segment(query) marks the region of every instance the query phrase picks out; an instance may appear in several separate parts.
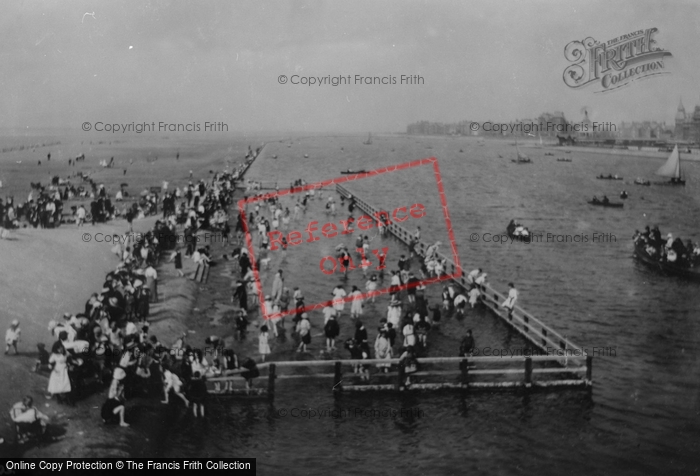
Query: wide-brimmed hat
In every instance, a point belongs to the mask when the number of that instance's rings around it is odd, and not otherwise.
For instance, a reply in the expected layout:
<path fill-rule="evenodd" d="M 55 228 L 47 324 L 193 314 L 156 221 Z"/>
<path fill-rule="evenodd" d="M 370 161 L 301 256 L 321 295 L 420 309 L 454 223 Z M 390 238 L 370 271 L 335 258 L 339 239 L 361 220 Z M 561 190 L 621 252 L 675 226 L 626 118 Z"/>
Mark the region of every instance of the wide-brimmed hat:
<path fill-rule="evenodd" d="M 124 369 L 118 367 L 114 370 L 113 377 L 116 380 L 121 380 L 125 378 L 126 377 L 126 373 L 124 370 Z"/>

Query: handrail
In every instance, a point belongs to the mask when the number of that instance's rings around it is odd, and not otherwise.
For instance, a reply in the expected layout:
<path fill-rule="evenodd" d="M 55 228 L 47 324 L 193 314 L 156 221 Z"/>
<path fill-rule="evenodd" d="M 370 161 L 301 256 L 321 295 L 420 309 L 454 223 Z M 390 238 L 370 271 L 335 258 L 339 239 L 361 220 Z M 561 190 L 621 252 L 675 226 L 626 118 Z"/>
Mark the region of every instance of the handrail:
<path fill-rule="evenodd" d="M 492 363 L 523 364 L 528 358 L 534 362 L 551 362 L 558 361 L 559 357 L 555 356 L 537 355 L 531 356 L 504 356 L 500 357 L 494 356 L 458 357 L 422 357 L 415 359 L 421 364 L 452 363 L 458 364 L 464 361 L 476 364 Z M 401 360 L 397 358 L 391 359 L 344 359 L 322 360 L 296 361 L 272 361 L 259 364 L 256 366 L 260 370 L 268 369 L 273 364 L 278 368 L 288 368 L 303 367 L 301 368 L 332 366 L 339 362 L 344 365 L 366 365 L 387 364 L 398 365 Z M 585 370 L 585 366 L 580 368 L 558 369 L 558 371 L 577 371 Z M 211 381 L 226 379 L 226 377 L 216 377 L 207 379 Z M 244 372 L 246 369 L 240 369 L 235 372 Z"/>

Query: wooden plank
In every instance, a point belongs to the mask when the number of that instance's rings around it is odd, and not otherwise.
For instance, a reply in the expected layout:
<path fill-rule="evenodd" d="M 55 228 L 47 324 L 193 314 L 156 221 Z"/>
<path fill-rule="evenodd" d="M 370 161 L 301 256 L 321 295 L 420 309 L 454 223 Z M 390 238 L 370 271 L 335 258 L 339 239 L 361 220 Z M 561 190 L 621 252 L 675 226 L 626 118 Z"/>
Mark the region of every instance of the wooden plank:
<path fill-rule="evenodd" d="M 586 372 L 587 368 L 585 366 L 581 367 L 575 367 L 557 368 L 553 368 L 533 369 L 532 373 L 537 373 L 541 374 L 546 373 L 567 373 Z"/>
<path fill-rule="evenodd" d="M 278 379 L 296 379 L 317 378 L 334 378 L 336 374 L 332 373 L 324 373 L 322 374 L 279 374 L 275 377 Z"/>
<path fill-rule="evenodd" d="M 471 375 L 486 375 L 517 374 L 521 374 L 525 373 L 525 369 L 521 368 L 522 369 L 502 369 L 480 370 L 470 370 L 469 373 Z"/>

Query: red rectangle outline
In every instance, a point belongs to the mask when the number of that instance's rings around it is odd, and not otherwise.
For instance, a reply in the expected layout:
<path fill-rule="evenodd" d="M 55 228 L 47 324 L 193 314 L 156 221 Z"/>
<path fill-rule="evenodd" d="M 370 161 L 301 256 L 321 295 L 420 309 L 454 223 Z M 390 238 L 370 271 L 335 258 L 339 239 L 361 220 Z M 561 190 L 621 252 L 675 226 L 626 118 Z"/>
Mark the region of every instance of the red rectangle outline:
<path fill-rule="evenodd" d="M 253 203 L 271 198 L 310 190 L 364 178 L 425 165 L 432 163 L 447 229 L 455 269 L 454 273 L 419 281 L 418 283 L 404 284 L 398 287 L 399 290 L 411 289 L 420 285 L 427 285 L 451 279 L 459 279 L 462 275 L 462 270 L 457 250 L 453 227 L 450 218 L 437 158 L 431 157 L 385 167 L 357 174 L 351 174 L 340 177 L 302 186 L 242 199 L 238 201 L 238 209 L 242 216 L 243 229 L 246 234 L 246 243 L 251 259 L 252 269 L 257 287 L 260 310 L 264 308 L 264 294 L 254 253 L 254 247 L 251 234 L 248 228 L 247 217 L 243 210 L 246 204 Z M 363 293 L 359 296 L 348 296 L 343 298 L 343 302 L 350 302 L 355 300 L 389 293 L 389 287 L 384 289 Z M 265 309 L 262 313 L 265 320 L 274 319 L 297 313 L 298 309 L 294 309 L 270 315 L 268 315 Z M 307 305 L 302 308 L 300 312 L 306 312 L 332 305 L 332 299 L 318 304 Z"/>

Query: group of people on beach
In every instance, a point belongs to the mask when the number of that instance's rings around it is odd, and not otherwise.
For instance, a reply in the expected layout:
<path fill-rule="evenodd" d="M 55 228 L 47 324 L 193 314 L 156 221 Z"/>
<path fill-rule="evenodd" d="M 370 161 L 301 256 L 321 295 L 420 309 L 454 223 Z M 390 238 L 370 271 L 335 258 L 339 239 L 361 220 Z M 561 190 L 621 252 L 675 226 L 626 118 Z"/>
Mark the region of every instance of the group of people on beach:
<path fill-rule="evenodd" d="M 208 184 L 201 180 L 195 187 L 192 183 L 185 187 L 183 202 L 189 211 L 185 223 L 179 224 L 170 206 L 149 232 L 142 234 L 131 234 L 129 241 L 117 240 L 112 250 L 119 260 L 117 268 L 106 275 L 101 291 L 93 294 L 78 314 L 65 313 L 62 318 L 50 320 L 48 328 L 54 340 L 48 352 L 44 343 L 37 344 L 39 355 L 33 371 L 48 374 L 47 398 L 71 405 L 89 389 L 109 384 L 109 391 L 101 412 L 103 421 L 127 426 L 125 404 L 130 397 L 156 395 L 166 403 L 171 392 L 192 408 L 195 416 L 204 416 L 203 402 L 207 392 L 206 377 L 241 374 L 249 387 L 258 374 L 255 362 L 249 358 L 240 363 L 233 349 L 225 349 L 220 338 L 212 335 L 206 342 L 213 363 L 208 363 L 205 353 L 186 344 L 184 335 L 169 347 L 150 334 L 148 320 L 151 304 L 159 301 L 157 264 L 161 255 L 168 250 L 178 252 L 178 225 L 185 226 L 193 236 L 201 229 L 217 230 L 221 223 L 220 215 L 231 203 L 236 183 L 252 159 L 233 170 L 216 174 Z M 27 429 L 37 430 L 36 421 L 45 429 L 46 415 L 31 411 L 30 395 L 14 406 L 11 413 L 19 431 L 20 425 L 28 424 Z M 6 333 L 6 354 L 17 354 L 21 331 L 18 320 L 14 320 Z M 189 250 L 193 256 L 197 251 L 193 245 Z M 215 389 L 221 390 L 217 382 Z"/>

